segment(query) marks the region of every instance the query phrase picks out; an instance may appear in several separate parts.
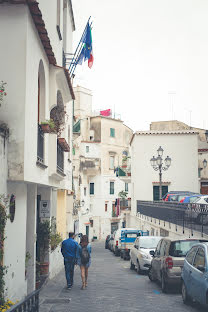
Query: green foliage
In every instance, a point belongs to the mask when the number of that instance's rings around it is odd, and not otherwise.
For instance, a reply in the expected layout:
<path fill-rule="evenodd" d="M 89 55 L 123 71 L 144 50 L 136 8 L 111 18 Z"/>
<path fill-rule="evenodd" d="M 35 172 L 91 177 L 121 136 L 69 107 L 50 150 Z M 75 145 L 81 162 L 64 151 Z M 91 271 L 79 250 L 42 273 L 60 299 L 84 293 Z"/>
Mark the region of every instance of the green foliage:
<path fill-rule="evenodd" d="M 37 235 L 37 245 L 40 262 L 44 262 L 45 257 L 49 249 L 49 244 L 50 240 L 51 228 L 50 223 L 47 219 L 46 221 L 43 221 L 38 224 Z"/>
<path fill-rule="evenodd" d="M 7 94 L 5 91 L 5 87 L 6 83 L 2 81 L 0 83 L 0 108 L 3 101 L 4 96 L 8 95 Z"/>
<path fill-rule="evenodd" d="M 55 124 L 53 120 L 54 119 L 51 119 L 41 122 L 42 125 L 49 125 L 50 129 L 54 130 L 55 128 Z"/>
<path fill-rule="evenodd" d="M 57 218 L 53 217 L 51 219 L 51 226 L 50 241 L 51 251 L 54 251 L 62 241 L 62 239 L 61 235 L 57 232 L 56 223 L 56 219 Z"/>
<path fill-rule="evenodd" d="M 126 199 L 127 197 L 128 192 L 124 191 L 120 191 L 118 194 L 119 197 L 123 199 Z"/>

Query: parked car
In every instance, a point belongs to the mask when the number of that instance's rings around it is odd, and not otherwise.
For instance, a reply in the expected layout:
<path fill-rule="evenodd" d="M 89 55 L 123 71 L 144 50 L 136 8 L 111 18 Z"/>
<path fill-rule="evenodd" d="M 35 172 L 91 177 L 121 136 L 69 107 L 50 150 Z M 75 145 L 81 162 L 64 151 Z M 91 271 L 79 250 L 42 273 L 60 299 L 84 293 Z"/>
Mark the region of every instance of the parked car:
<path fill-rule="evenodd" d="M 121 243 L 120 256 L 125 260 L 129 260 L 130 258 L 130 251 L 134 245 L 135 241 L 138 236 L 148 236 L 149 234 L 149 232 L 147 231 L 145 232 L 141 230 L 132 230 L 126 229 L 121 232 Z"/>
<path fill-rule="evenodd" d="M 196 201 L 196 200 L 202 196 L 201 194 L 193 194 L 195 195 L 185 196 L 179 201 L 182 203 L 192 203 Z"/>
<path fill-rule="evenodd" d="M 177 196 L 175 195 L 184 195 L 182 194 L 186 195 L 190 195 L 195 194 L 194 192 L 184 191 L 171 191 L 167 193 L 163 196 L 162 200 L 165 201 L 170 201 L 171 196 L 170 198 L 171 195 Z"/>
<path fill-rule="evenodd" d="M 142 272 L 143 271 L 148 271 L 151 265 L 152 257 L 158 243 L 161 239 L 163 237 L 151 236 L 139 236 L 135 241 L 135 243 L 133 247 L 130 251 L 130 269 L 132 269 L 132 270 L 136 268 L 138 274 Z"/>
<path fill-rule="evenodd" d="M 116 231 L 114 231 L 112 235 L 111 233 L 111 237 L 108 243 L 109 249 L 111 251 L 113 251 L 113 246 L 115 234 Z"/>
<path fill-rule="evenodd" d="M 122 231 L 129 230 L 137 230 L 133 228 L 121 228 L 119 229 L 115 232 L 114 242 L 113 240 L 112 252 L 113 251 L 115 255 L 116 256 L 120 256 L 121 246 L 121 235 Z"/>
<path fill-rule="evenodd" d="M 196 198 L 194 202 L 195 203 L 200 204 L 204 204 L 208 205 L 208 195 L 204 195 L 200 196 L 200 198 Z"/>
<path fill-rule="evenodd" d="M 167 292 L 170 286 L 181 286 L 181 273 L 183 266 L 185 257 L 187 253 L 191 248 L 194 244 L 205 241 L 207 240 L 189 239 L 185 239 L 179 240 L 167 238 L 163 238 L 158 244 L 154 254 L 149 272 L 149 279 L 152 281 L 158 281 L 161 283 L 162 291 Z"/>
<path fill-rule="evenodd" d="M 186 256 L 183 267 L 181 276 L 182 278 L 182 298 L 184 303 L 186 304 L 193 300 L 194 300 L 208 307 L 208 243 L 199 243 L 192 247 Z"/>
<path fill-rule="evenodd" d="M 111 238 L 111 235 L 107 235 L 105 242 L 105 249 L 109 249 L 109 242 Z"/>

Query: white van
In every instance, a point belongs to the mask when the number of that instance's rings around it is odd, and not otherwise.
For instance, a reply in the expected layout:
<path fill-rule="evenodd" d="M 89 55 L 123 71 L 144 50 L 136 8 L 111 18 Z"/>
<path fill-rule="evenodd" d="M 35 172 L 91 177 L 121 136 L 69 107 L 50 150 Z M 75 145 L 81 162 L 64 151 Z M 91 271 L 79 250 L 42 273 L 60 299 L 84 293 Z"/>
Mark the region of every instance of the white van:
<path fill-rule="evenodd" d="M 115 233 L 114 241 L 113 242 L 112 251 L 114 252 L 115 256 L 120 256 L 121 246 L 121 232 L 124 230 L 137 230 L 134 228 L 122 228 L 118 229 Z"/>

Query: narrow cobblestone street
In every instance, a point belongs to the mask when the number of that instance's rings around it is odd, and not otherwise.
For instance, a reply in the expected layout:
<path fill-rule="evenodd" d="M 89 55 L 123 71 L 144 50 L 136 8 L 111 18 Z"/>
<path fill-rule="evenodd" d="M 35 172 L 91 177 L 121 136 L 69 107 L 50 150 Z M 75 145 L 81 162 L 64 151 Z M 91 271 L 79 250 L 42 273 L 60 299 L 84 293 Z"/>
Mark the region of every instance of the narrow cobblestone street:
<path fill-rule="evenodd" d="M 47 283 L 40 293 L 40 312 L 60 312 L 73 311 L 82 312 L 86 311 L 93 312 L 101 312 L 105 311 L 112 312 L 141 311 L 145 312 L 154 311 L 166 312 L 171 310 L 175 312 L 190 312 L 205 311 L 197 305 L 189 306 L 185 306 L 182 301 L 181 294 L 177 293 L 163 294 L 159 286 L 155 283 L 151 283 L 146 275 L 139 275 L 135 272 L 129 269 L 129 262 L 116 257 L 109 251 L 104 249 L 104 243 L 92 243 L 92 265 L 89 272 L 89 284 L 87 290 L 81 290 L 81 280 L 78 266 L 75 271 L 75 281 L 73 289 L 69 292 L 65 287 L 65 277 L 63 271 L 55 278 Z"/>

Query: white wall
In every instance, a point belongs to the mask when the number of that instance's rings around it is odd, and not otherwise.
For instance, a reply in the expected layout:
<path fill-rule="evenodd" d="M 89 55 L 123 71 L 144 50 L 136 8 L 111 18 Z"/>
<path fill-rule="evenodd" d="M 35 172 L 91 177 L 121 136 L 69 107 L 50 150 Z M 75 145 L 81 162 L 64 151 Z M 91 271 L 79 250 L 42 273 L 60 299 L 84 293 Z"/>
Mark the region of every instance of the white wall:
<path fill-rule="evenodd" d="M 7 273 L 5 276 L 5 280 L 6 298 L 16 301 L 22 299 L 23 296 L 27 294 L 27 283 L 25 279 L 25 266 L 26 244 L 26 231 L 27 209 L 27 185 L 23 183 L 8 182 L 8 193 L 16 195 L 16 210 L 14 220 L 11 224 L 10 220 L 7 221 L 6 228 L 5 236 L 6 236 L 4 248 L 4 263 L 7 268 Z"/>
<path fill-rule="evenodd" d="M 158 147 L 161 146 L 164 150 L 164 156 L 162 157 L 170 156 L 172 160 L 170 168 L 166 171 L 163 171 L 162 180 L 171 184 L 168 187 L 169 191 L 176 190 L 199 192 L 198 185 L 198 149 L 197 134 L 145 134 L 139 134 L 134 137 L 131 148 L 132 162 L 132 174 L 131 178 L 132 184 L 132 214 L 136 215 L 136 200 L 153 200 L 153 186 L 152 182 L 159 182 L 159 176 L 158 171 L 154 171 L 150 163 L 150 159 L 155 155 L 156 157 Z"/>

